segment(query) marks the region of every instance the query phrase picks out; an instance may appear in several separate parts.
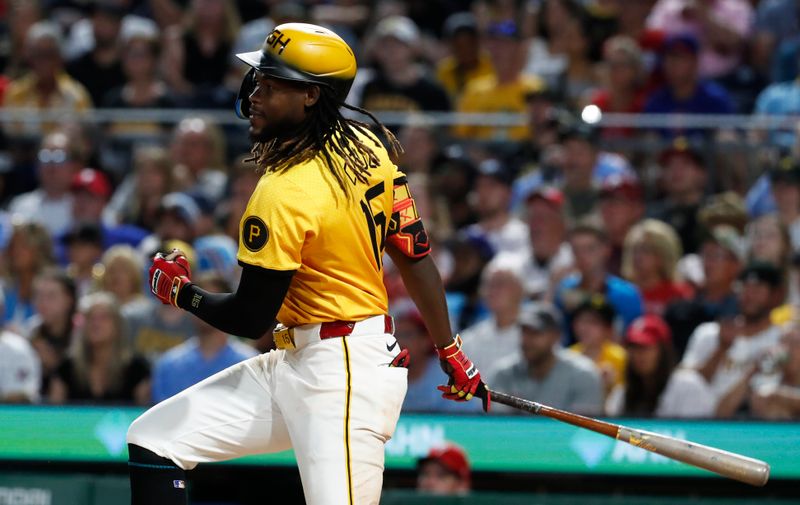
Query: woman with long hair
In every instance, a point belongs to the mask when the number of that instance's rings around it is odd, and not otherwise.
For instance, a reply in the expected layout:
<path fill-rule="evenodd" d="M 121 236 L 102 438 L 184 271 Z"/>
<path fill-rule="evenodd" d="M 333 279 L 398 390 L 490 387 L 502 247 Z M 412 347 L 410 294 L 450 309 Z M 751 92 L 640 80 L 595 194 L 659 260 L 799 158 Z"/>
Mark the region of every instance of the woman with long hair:
<path fill-rule="evenodd" d="M 678 280 L 677 275 L 677 264 L 682 255 L 682 248 L 677 234 L 670 225 L 656 219 L 646 219 L 631 228 L 624 241 L 622 261 L 622 275 L 637 286 L 642 294 L 646 313 L 662 315 L 667 305 L 672 301 L 691 298 L 693 291 L 689 285 Z"/>
<path fill-rule="evenodd" d="M 46 228 L 37 223 L 29 222 L 13 223 L 11 235 L 6 252 L 6 268 L 3 292 L 5 303 L 4 323 L 22 330 L 25 323 L 36 311 L 34 305 L 34 280 L 48 265 L 52 265 L 55 261 L 53 242 Z"/>
<path fill-rule="evenodd" d="M 71 402 L 89 401 L 93 403 L 134 403 L 140 405 L 148 405 L 150 396 L 150 367 L 145 359 L 130 352 L 125 336 L 124 322 L 118 301 L 110 292 L 97 292 L 85 296 L 80 303 L 80 325 L 69 356 L 59 368 L 50 388 L 49 397 L 50 402 L 56 404 Z"/>
<path fill-rule="evenodd" d="M 716 404 L 713 395 L 704 379 L 696 371 L 688 369 L 675 369 L 676 361 L 669 328 L 660 317 L 648 314 L 637 319 L 629 326 L 625 339 L 628 351 L 628 363 L 624 385 L 616 387 L 609 396 L 606 403 L 606 414 L 615 416 L 620 415 L 630 417 L 707 417 L 713 414 Z"/>

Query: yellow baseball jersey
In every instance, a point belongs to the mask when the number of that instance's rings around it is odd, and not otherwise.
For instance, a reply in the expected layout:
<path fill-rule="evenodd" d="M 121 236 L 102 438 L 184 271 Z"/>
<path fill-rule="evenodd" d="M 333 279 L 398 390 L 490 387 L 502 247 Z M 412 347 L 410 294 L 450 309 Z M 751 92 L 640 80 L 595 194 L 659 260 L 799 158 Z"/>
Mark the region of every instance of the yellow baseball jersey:
<path fill-rule="evenodd" d="M 279 271 L 295 271 L 290 287 L 277 316 L 278 321 L 288 326 L 333 321 L 357 321 L 368 317 L 387 313 L 388 303 L 382 272 L 382 255 L 389 228 L 397 228 L 392 215 L 396 198 L 402 201 L 407 189 L 404 176 L 391 161 L 385 148 L 379 143 L 373 149 L 379 160 L 378 165 L 372 168 L 367 183 L 360 183 L 351 176 L 349 197 L 340 187 L 321 157 L 293 166 L 284 171 L 266 173 L 260 178 L 241 220 L 238 259 L 242 263 Z M 404 220 L 419 218 L 413 206 L 403 212 Z M 363 142 L 370 146 L 377 142 L 375 137 L 359 134 Z M 343 160 L 331 152 L 335 163 L 343 164 Z"/>

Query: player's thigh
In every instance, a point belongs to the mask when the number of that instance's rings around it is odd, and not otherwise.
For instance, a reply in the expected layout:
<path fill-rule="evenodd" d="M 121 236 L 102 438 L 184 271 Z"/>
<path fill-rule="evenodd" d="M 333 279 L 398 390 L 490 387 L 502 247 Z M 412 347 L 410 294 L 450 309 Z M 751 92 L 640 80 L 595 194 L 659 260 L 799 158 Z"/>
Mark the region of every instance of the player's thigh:
<path fill-rule="evenodd" d="M 128 442 L 141 446 L 173 461 L 182 468 L 189 469 L 202 462 L 221 461 L 251 454 L 282 451 L 291 446 L 284 418 L 274 399 L 273 389 L 275 370 L 280 364 L 282 353 L 274 352 L 251 358 L 228 368 L 154 406 L 133 422 L 128 432 Z"/>
<path fill-rule="evenodd" d="M 289 367 L 297 375 L 287 378 L 278 394 L 283 410 L 292 412 L 287 419 L 308 505 L 350 503 L 359 505 L 379 503 L 384 465 L 384 445 L 394 431 L 406 390 L 407 370 L 387 367 L 393 356 L 387 350 L 383 335 L 327 340 L 300 350 L 304 355 L 297 358 L 297 366 Z"/>

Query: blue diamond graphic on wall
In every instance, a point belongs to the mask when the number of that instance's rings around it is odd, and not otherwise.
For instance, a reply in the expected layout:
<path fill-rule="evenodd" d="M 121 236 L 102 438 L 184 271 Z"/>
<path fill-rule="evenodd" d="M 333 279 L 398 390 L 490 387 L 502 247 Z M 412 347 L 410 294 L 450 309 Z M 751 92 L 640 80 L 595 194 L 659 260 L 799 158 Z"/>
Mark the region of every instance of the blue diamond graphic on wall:
<path fill-rule="evenodd" d="M 578 430 L 570 440 L 570 447 L 581 459 L 585 463 L 588 468 L 593 468 L 608 454 L 614 444 L 613 440 L 598 434 L 583 430 Z"/>
<path fill-rule="evenodd" d="M 118 456 L 123 452 L 126 446 L 126 436 L 128 428 L 133 420 L 131 416 L 121 411 L 111 411 L 101 417 L 95 427 L 94 433 L 97 438 L 105 447 L 111 456 Z"/>

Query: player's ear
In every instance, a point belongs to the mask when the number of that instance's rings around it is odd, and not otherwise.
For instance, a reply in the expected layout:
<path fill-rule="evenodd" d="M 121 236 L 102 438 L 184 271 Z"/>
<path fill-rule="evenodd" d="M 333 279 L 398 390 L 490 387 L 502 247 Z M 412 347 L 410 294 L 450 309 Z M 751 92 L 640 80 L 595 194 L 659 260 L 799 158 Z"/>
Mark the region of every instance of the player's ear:
<path fill-rule="evenodd" d="M 306 91 L 304 103 L 305 107 L 310 107 L 314 105 L 319 100 L 320 96 L 320 87 L 317 85 L 311 85 L 306 87 Z"/>

